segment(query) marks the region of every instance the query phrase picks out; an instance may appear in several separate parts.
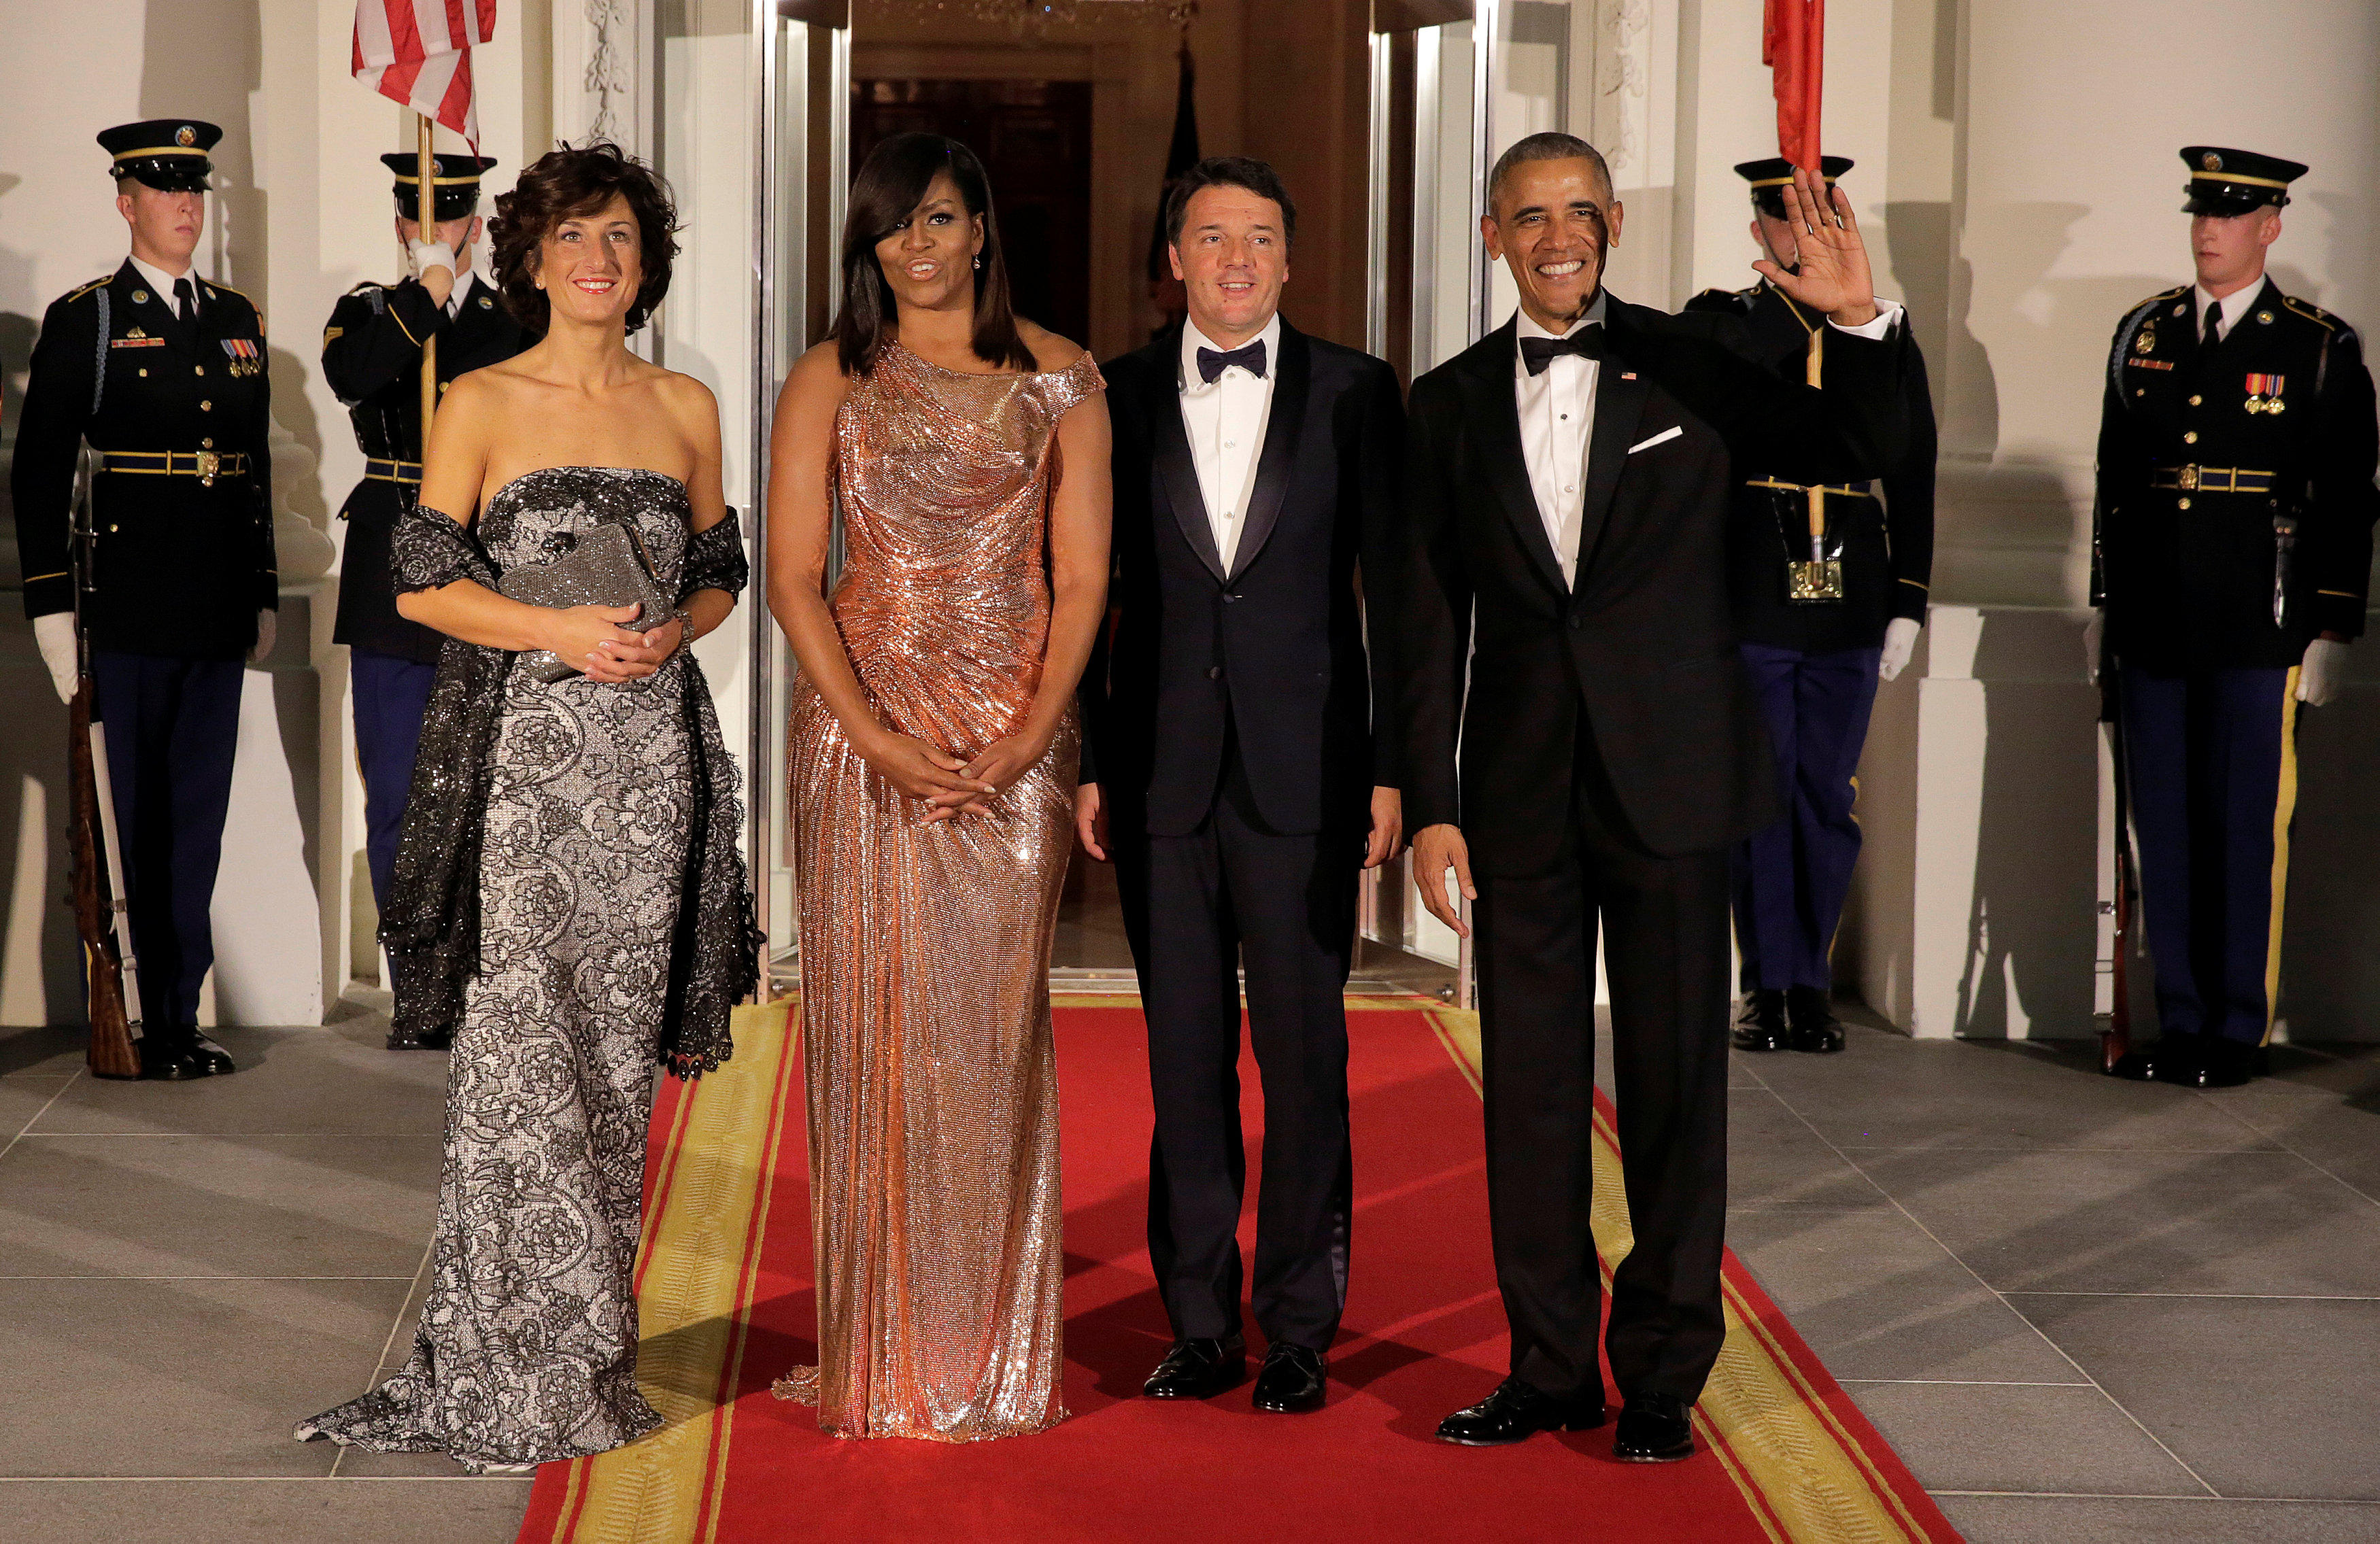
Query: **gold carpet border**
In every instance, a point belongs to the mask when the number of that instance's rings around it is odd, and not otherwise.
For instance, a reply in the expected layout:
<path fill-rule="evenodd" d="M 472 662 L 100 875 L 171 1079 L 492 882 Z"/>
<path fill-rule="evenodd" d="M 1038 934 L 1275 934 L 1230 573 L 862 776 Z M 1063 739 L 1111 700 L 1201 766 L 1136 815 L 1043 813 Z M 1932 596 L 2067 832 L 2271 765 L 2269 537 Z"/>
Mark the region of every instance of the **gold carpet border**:
<path fill-rule="evenodd" d="M 733 1410 L 717 1399 L 724 1380 L 741 1357 L 745 1332 L 741 1309 L 749 1297 L 766 1223 L 762 1185 L 773 1166 L 787 1112 L 771 1127 L 770 1115 L 788 1072 L 790 999 L 735 1010 L 735 1057 L 686 1088 L 680 1101 L 666 1203 L 648 1227 L 642 1243 L 638 1384 L 668 1424 L 650 1437 L 573 1465 L 554 1535 L 555 1544 L 677 1544 L 696 1538 L 707 1495 L 725 1464 Z M 765 1152 L 754 1153 L 753 1132 L 771 1130 Z M 703 1538 L 715 1538 L 719 1520 L 714 1507 Z"/>
<path fill-rule="evenodd" d="M 1730 1283 L 1722 1291 L 1727 1334 L 1720 1355 L 1695 1412 L 1695 1424 L 1764 1529 L 1779 1544 L 1860 1544 L 1928 1540 L 1929 1535 L 1765 1327 Z M 1598 1112 L 1591 1215 L 1606 1279 L 1633 1244 L 1620 1169 L 1616 1135 Z M 1483 1066 L 1478 1015 L 1422 999 L 1397 1005 L 1423 1007 L 1438 1038 L 1477 1089 Z"/>

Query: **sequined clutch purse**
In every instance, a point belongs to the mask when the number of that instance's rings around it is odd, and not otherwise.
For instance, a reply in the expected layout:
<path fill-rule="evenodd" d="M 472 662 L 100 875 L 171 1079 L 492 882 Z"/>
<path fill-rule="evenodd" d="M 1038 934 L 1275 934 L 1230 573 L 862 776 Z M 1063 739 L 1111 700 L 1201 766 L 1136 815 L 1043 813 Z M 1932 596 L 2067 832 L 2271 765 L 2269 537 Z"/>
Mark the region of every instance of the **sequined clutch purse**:
<path fill-rule="evenodd" d="M 557 610 L 581 605 L 639 606 L 641 612 L 631 626 L 658 626 L 676 612 L 674 602 L 656 583 L 640 540 L 628 528 L 605 522 L 575 536 L 560 535 L 549 541 L 568 541 L 567 548 L 549 562 L 509 568 L 499 581 L 501 594 L 530 604 Z M 581 673 L 550 650 L 535 650 L 525 655 L 525 667 L 540 681 L 552 683 Z"/>

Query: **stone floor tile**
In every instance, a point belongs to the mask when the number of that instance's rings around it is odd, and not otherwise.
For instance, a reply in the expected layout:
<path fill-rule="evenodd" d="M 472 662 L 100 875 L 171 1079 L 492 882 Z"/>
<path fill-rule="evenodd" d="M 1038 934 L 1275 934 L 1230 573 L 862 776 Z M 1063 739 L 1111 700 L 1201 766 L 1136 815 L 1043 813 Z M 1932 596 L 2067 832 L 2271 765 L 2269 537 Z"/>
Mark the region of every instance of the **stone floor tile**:
<path fill-rule="evenodd" d="M 17 1476 L 327 1476 L 335 1451 L 291 1438 L 295 1424 L 359 1388 L 376 1359 L 405 1295 L 404 1282 L 313 1281 L 0 1281 L 0 1366 L 7 1368 L 10 1434 L 0 1465 Z"/>
<path fill-rule="evenodd" d="M 2114 1398 L 2222 1495 L 2380 1501 L 2380 1422 L 2374 1422 L 2374 1391 L 2380 1388 L 2380 1296 L 2356 1301 L 2225 1297 L 2010 1295 L 2010 1302 L 2070 1355 Z M 2366 1520 L 2380 1538 L 2380 1510 Z"/>
<path fill-rule="evenodd" d="M 1830 1371 L 1840 1380 L 1926 1380 L 2069 1383 L 2086 1381 L 2063 1355 L 1896 1208 L 1828 1212 L 1768 1207 L 1735 1211 L 1729 1218 L 1729 1244 Z"/>
<path fill-rule="evenodd" d="M 450 1480 L 181 1480 L 113 1483 L 45 1481 L 0 1483 L 0 1538 L 50 1544 L 512 1544 L 533 1484 L 528 1477 L 487 1477 Z"/>
<path fill-rule="evenodd" d="M 2086 1494 L 2192 1496 L 2206 1490 L 2098 1390 L 2088 1388 L 1939 1383 L 1860 1383 L 1849 1387 L 1856 1403 L 1929 1489 L 2057 1491 Z"/>
<path fill-rule="evenodd" d="M 1729 1203 L 1730 1208 L 1778 1207 L 1839 1209 L 1886 1206 L 1887 1197 L 1767 1089 L 1736 1089 L 1729 1093 Z"/>
<path fill-rule="evenodd" d="M 359 1020 L 327 1029 L 227 1029 L 212 1032 L 240 1065 L 234 1075 L 179 1084 L 81 1078 L 46 1113 L 33 1129 L 43 1134 L 394 1132 L 442 1133 L 447 1058 L 443 1052 L 392 1052 L 383 1046 L 385 1031 L 378 1020 Z"/>
<path fill-rule="evenodd" d="M 0 1276 L 393 1276 L 411 1280 L 432 1223 L 440 1154 L 433 1134 L 386 1135 L 27 1137 L 0 1163 Z"/>
<path fill-rule="evenodd" d="M 1969 1544 L 2368 1544 L 2380 1535 L 2380 1507 L 2353 1504 L 2216 1500 L 2110 1500 L 2073 1496 L 1937 1496 L 1938 1504 Z"/>
<path fill-rule="evenodd" d="M 2015 1152 L 1904 1149 L 1857 1153 L 1862 1170 L 1996 1289 L 2360 1295 L 2380 1283 L 2380 1209 L 2289 1152 L 2177 1153 L 2153 1150 Z"/>

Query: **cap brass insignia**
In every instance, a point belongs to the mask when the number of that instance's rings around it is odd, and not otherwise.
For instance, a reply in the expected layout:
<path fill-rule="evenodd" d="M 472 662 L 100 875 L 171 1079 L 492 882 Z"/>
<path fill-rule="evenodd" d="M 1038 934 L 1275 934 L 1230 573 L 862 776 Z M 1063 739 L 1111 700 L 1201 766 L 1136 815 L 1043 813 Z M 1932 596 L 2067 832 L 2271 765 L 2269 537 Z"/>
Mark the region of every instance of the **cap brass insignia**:
<path fill-rule="evenodd" d="M 187 148 L 195 144 L 197 137 L 195 130 L 190 126 L 185 125 L 178 128 L 176 134 L 176 143 L 179 146 Z"/>
<path fill-rule="evenodd" d="M 2274 320 L 2274 313 L 2269 310 L 2263 310 L 2256 314 L 2256 321 L 2261 324 L 2270 324 Z"/>
<path fill-rule="evenodd" d="M 2155 345 L 2154 332 L 2145 329 L 2137 335 L 2135 345 L 2136 352 L 2145 355 L 2153 352 Z"/>
<path fill-rule="evenodd" d="M 2221 156 L 2216 152 L 2210 151 L 2202 155 L 2202 165 L 2207 172 L 2216 172 L 2222 170 L 2223 163 Z"/>

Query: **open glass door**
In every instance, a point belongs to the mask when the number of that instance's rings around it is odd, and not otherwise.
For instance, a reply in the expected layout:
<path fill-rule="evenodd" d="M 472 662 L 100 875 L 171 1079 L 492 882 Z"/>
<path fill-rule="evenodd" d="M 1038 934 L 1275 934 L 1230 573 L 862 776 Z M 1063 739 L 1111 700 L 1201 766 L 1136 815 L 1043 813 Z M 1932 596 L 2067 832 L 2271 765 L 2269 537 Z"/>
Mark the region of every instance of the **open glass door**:
<path fill-rule="evenodd" d="M 776 397 L 791 367 L 806 348 L 824 335 L 832 317 L 839 240 L 846 187 L 851 34 L 849 0 L 754 0 L 755 78 L 759 83 L 758 220 L 752 270 L 756 318 L 751 426 L 756 561 L 747 610 L 753 670 L 748 850 L 758 890 L 760 926 L 768 938 L 768 990 L 772 995 L 798 983 L 798 928 L 791 856 L 783 718 L 796 666 L 769 609 L 766 574 L 768 444 Z M 829 565 L 840 557 L 839 531 Z"/>

